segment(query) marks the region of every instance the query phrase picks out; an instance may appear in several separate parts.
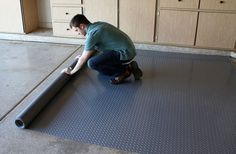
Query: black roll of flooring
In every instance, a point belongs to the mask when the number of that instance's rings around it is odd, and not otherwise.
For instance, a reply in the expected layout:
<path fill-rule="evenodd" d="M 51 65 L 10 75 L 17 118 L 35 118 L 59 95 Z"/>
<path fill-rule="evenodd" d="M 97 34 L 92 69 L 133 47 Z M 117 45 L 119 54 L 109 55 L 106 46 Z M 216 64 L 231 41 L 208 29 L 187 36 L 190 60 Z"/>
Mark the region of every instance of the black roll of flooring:
<path fill-rule="evenodd" d="M 22 128 L 26 128 L 30 123 L 38 114 L 50 101 L 58 92 L 71 78 L 72 76 L 65 73 L 61 73 L 46 89 L 42 91 L 42 93 L 33 100 L 16 118 L 15 121 L 16 126 Z M 68 67 L 74 68 L 77 62 L 77 60 L 76 60 Z"/>

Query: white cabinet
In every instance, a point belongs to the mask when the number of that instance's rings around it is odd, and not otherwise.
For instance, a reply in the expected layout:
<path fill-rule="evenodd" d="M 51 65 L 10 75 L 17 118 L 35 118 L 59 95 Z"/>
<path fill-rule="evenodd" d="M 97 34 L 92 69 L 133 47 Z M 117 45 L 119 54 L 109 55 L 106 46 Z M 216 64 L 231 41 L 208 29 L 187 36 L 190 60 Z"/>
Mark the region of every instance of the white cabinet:
<path fill-rule="evenodd" d="M 119 28 L 131 37 L 133 41 L 146 43 L 154 42 L 162 44 L 213 48 L 222 49 L 235 49 L 236 33 L 236 0 L 144 0 L 102 0 L 98 1 L 94 0 L 51 0 L 52 20 L 53 30 L 54 36 L 64 36 L 85 38 L 81 35 L 78 35 L 70 30 L 69 23 L 72 17 L 77 14 L 84 14 L 91 22 L 102 21 L 110 23 Z"/>
<path fill-rule="evenodd" d="M 119 25 L 118 24 L 118 18 L 117 13 L 118 5 L 117 7 L 118 1 L 116 0 L 99 0 L 101 1 L 93 0 L 51 0 L 52 23 L 53 27 L 53 32 L 54 36 L 72 37 L 83 38 L 85 37 L 81 34 L 79 35 L 71 30 L 69 24 L 71 19 L 77 14 L 83 14 L 92 22 L 100 21 L 104 21 L 112 24 L 115 26 Z"/>
<path fill-rule="evenodd" d="M 83 38 L 85 37 L 81 34 L 78 35 L 78 33 L 73 32 L 69 24 L 70 24 L 70 20 L 77 14 L 82 14 L 83 12 L 82 0 L 51 0 L 51 6 L 52 20 L 53 34 L 54 36 L 71 37 Z"/>

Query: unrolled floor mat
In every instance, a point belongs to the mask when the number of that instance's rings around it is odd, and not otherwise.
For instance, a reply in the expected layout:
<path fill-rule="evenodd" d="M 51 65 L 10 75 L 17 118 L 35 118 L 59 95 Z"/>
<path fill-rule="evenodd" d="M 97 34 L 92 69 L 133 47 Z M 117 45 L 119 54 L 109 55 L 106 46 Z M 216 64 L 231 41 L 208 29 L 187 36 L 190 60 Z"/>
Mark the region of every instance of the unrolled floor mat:
<path fill-rule="evenodd" d="M 192 153 L 235 154 L 236 139 L 236 71 L 232 66 L 228 57 L 196 55 L 186 54 L 166 53 L 147 51 L 139 51 L 136 59 L 139 63 L 144 75 L 141 81 L 135 81 L 131 78 L 121 85 L 112 85 L 108 82 L 109 78 L 88 69 L 84 69 L 80 74 L 76 76 L 66 85 L 34 120 L 29 127 L 30 129 L 69 139 L 133 152 L 158 154 L 175 153 L 187 154 Z"/>

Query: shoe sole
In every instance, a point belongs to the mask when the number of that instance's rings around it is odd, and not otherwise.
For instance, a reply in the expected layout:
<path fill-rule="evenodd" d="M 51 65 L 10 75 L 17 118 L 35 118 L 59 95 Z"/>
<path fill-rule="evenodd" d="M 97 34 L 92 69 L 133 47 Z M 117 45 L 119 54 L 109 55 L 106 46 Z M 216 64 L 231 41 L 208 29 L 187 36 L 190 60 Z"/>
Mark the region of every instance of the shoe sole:
<path fill-rule="evenodd" d="M 137 62 L 136 61 L 132 61 L 131 64 L 131 66 L 133 70 L 132 72 L 134 76 L 135 80 L 140 80 L 140 78 L 141 78 L 143 74 L 141 70 L 138 66 Z"/>
<path fill-rule="evenodd" d="M 110 83 L 115 85 L 123 83 L 129 76 L 130 78 L 131 72 L 129 75 L 125 76 L 124 77 L 124 78 L 118 81 L 115 80 L 117 79 L 110 79 Z"/>

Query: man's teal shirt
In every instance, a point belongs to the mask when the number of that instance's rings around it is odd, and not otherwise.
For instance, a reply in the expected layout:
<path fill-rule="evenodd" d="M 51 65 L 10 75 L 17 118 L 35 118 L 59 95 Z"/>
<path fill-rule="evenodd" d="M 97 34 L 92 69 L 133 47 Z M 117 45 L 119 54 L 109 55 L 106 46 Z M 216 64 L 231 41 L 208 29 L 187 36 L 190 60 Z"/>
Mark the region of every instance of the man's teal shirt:
<path fill-rule="evenodd" d="M 87 51 L 92 50 L 102 51 L 103 52 L 116 51 L 120 52 L 120 60 L 130 60 L 134 58 L 136 54 L 135 48 L 133 43 L 129 36 L 117 28 L 110 24 L 103 22 L 94 22 L 96 23 L 89 24 L 87 28 L 87 32 L 85 44 L 85 49 L 83 49 Z"/>

